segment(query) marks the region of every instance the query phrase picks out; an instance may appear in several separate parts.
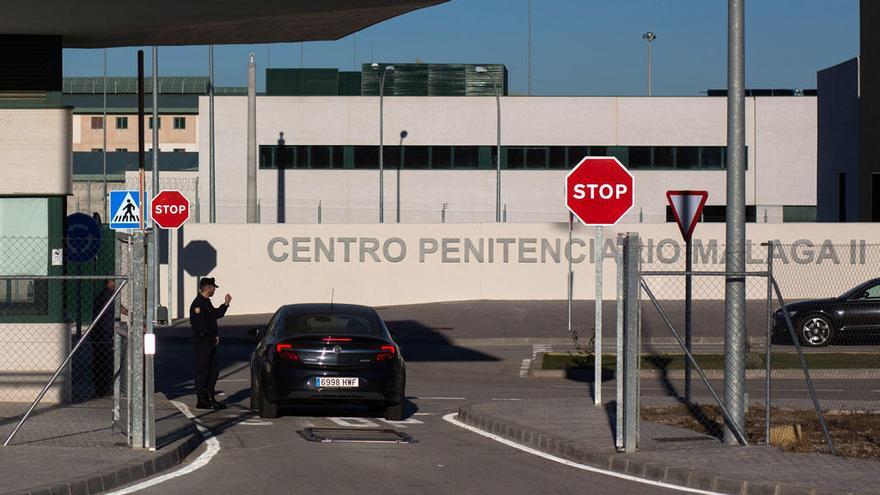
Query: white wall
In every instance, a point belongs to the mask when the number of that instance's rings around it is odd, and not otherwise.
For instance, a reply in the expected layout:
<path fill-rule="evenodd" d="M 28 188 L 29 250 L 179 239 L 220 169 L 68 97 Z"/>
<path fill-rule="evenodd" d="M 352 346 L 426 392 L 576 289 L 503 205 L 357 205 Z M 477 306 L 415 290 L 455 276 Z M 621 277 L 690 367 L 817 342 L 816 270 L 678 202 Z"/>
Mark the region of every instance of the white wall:
<path fill-rule="evenodd" d="M 3 179 L 0 183 L 0 195 L 16 195 L 31 196 L 71 194 L 72 158 L 71 151 L 72 124 L 71 109 L 0 109 L 0 175 Z"/>
<path fill-rule="evenodd" d="M 234 297 L 231 314 L 271 312 L 284 303 L 328 301 L 333 289 L 336 301 L 374 305 L 392 305 L 461 300 L 557 300 L 566 298 L 568 224 L 486 224 L 374 225 L 274 225 L 188 224 L 174 241 L 173 269 L 179 278 L 174 285 L 175 315 L 181 317 L 195 294 L 198 276 L 215 276 L 223 294 L 230 292 Z M 759 244 L 770 239 L 786 244 L 775 259 L 776 271 L 787 298 L 834 296 L 867 279 L 880 276 L 880 230 L 867 225 L 837 224 L 748 224 L 747 233 L 752 245 L 748 261 L 750 270 L 765 270 L 766 249 Z M 606 228 L 606 258 L 604 268 L 604 299 L 615 298 L 614 243 L 618 232 L 639 231 L 645 245 L 644 269 L 683 270 L 684 263 L 676 224 L 639 224 Z M 594 298 L 594 268 L 591 255 L 593 228 L 577 227 L 572 253 L 575 269 L 575 298 L 582 300 Z M 724 224 L 699 224 L 694 238 L 709 256 L 695 255 L 695 269 L 722 270 L 724 259 Z M 694 295 L 699 299 L 723 299 L 723 279 L 695 281 Z M 655 288 L 659 299 L 682 298 L 682 279 L 665 278 Z M 750 279 L 748 297 L 760 299 L 766 295 L 766 279 Z M 477 245 L 482 240 L 485 250 L 482 261 L 463 252 L 468 241 Z M 316 245 L 316 238 L 325 245 L 335 244 L 335 257 L 332 263 Z M 542 248 L 545 238 L 551 247 L 560 244 L 559 260 Z M 369 248 L 378 241 L 377 261 L 361 247 Z M 354 239 L 346 262 L 343 239 Z M 506 262 L 501 239 L 512 239 Z M 490 238 L 494 247 L 494 258 L 488 256 Z M 400 244 L 406 244 L 407 254 L 401 258 Z M 197 265 L 208 265 L 200 270 L 192 268 Z"/>
<path fill-rule="evenodd" d="M 502 99 L 503 145 L 640 145 L 725 146 L 726 142 L 726 98 L 700 97 L 506 97 Z M 781 221 L 781 205 L 816 205 L 816 99 L 812 97 L 747 98 L 746 103 L 747 143 L 748 149 L 747 204 L 767 206 L 770 220 Z M 288 145 L 378 145 L 378 102 L 376 97 L 258 97 L 257 102 L 257 145 L 277 144 L 282 132 Z M 495 145 L 495 98 L 474 97 L 390 97 L 385 100 L 385 143 L 396 147 L 402 128 L 409 132 L 405 145 Z M 373 222 L 378 219 L 378 170 L 291 170 L 284 172 L 285 222 L 317 222 L 317 204 L 321 200 L 323 221 L 331 223 Z M 401 174 L 401 220 L 405 223 L 437 222 L 444 202 L 448 204 L 448 222 L 492 221 L 495 216 L 495 176 L 493 171 L 404 170 Z M 246 97 L 216 97 L 216 178 L 218 222 L 233 223 L 245 221 L 246 175 Z M 560 208 L 564 170 L 503 171 L 502 202 L 508 205 L 510 221 L 564 221 L 567 213 Z M 724 171 L 636 171 L 636 204 L 626 221 L 637 221 L 641 207 L 643 222 L 665 221 L 665 190 L 677 188 L 707 189 L 710 204 L 725 204 L 726 196 Z M 258 171 L 258 192 L 263 222 L 276 222 L 279 171 Z M 208 217 L 208 119 L 199 119 L 200 183 L 204 219 Z M 397 185 L 395 170 L 385 170 L 385 218 L 395 218 Z M 200 98 L 200 115 L 207 115 L 207 97 Z"/>

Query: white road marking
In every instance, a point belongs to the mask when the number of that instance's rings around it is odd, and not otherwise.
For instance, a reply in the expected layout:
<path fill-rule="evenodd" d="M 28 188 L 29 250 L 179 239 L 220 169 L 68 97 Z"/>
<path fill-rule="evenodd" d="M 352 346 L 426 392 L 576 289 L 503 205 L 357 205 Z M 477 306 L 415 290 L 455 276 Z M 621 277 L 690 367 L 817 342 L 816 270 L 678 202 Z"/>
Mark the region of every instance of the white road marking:
<path fill-rule="evenodd" d="M 490 400 L 495 401 L 520 401 L 524 399 L 516 398 L 493 398 Z"/>
<path fill-rule="evenodd" d="M 519 377 L 524 378 L 528 377 L 529 372 L 532 360 L 530 359 L 523 359 L 522 362 Z"/>
<path fill-rule="evenodd" d="M 191 473 L 207 465 L 210 461 L 220 450 L 220 444 L 216 437 L 193 415 L 185 404 L 177 401 L 169 401 L 176 407 L 188 418 L 195 423 L 205 442 L 207 448 L 202 454 L 191 463 L 172 472 L 152 478 L 147 480 L 116 491 L 108 492 L 108 495 L 124 495 L 137 492 L 165 482 Z"/>
<path fill-rule="evenodd" d="M 217 381 L 219 382 L 217 383 L 230 382 L 248 382 L 251 380 L 247 379 L 221 379 Z"/>
<path fill-rule="evenodd" d="M 239 425 L 250 426 L 269 426 L 275 424 L 270 421 L 265 421 L 257 419 L 248 419 L 239 423 Z"/>
<path fill-rule="evenodd" d="M 412 399 L 419 400 L 466 400 L 466 398 L 464 397 L 412 397 Z"/>
<path fill-rule="evenodd" d="M 396 421 L 386 420 L 382 418 L 375 418 L 392 426 L 400 427 L 401 428 L 405 428 L 409 425 L 425 424 L 421 421 L 413 418 L 405 419 L 407 420 Z"/>
<path fill-rule="evenodd" d="M 419 412 L 413 414 L 416 416 L 431 416 L 435 415 L 435 413 Z"/>
<path fill-rule="evenodd" d="M 461 422 L 456 419 L 457 413 L 450 413 L 442 417 L 445 421 L 485 437 L 527 453 L 535 455 L 554 462 L 586 471 L 602 474 L 634 482 L 691 493 L 710 495 L 722 495 L 717 492 L 705 491 L 637 477 L 619 473 L 590 466 L 563 459 L 509 440 L 499 436 L 479 429 Z"/>
<path fill-rule="evenodd" d="M 346 427 L 367 428 L 375 428 L 381 426 L 378 424 L 373 422 L 368 419 L 364 418 L 352 417 L 330 417 L 329 420 L 335 423 L 340 426 Z"/>

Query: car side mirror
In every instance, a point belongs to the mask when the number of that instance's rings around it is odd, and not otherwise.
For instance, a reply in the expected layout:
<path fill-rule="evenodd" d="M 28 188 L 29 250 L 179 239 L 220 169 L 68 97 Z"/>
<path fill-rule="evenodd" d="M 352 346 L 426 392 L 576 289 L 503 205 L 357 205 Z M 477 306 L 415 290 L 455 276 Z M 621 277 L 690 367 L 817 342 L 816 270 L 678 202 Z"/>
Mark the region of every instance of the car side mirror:
<path fill-rule="evenodd" d="M 390 330 L 389 331 L 389 332 L 393 339 L 397 340 L 399 338 L 399 334 L 397 332 Z"/>
<path fill-rule="evenodd" d="M 249 337 L 259 340 L 262 336 L 263 333 L 262 328 L 258 327 L 254 327 L 247 330 L 247 333 Z"/>

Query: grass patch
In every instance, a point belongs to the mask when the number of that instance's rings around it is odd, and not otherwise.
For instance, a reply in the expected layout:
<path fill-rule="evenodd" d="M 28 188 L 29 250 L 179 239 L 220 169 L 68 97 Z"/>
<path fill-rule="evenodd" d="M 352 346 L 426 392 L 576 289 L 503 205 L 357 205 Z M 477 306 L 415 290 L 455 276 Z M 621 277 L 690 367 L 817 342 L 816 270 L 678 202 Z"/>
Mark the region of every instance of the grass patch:
<path fill-rule="evenodd" d="M 871 413 L 826 412 L 825 416 L 835 447 L 840 455 L 845 457 L 877 460 L 880 459 L 880 414 Z M 641 407 L 641 416 L 644 420 L 688 429 L 720 438 L 723 416 L 719 407 L 715 405 L 689 406 L 679 406 Z M 814 411 L 808 410 L 787 410 L 771 408 L 771 426 L 800 425 L 803 437 L 797 441 L 780 447 L 787 451 L 804 453 L 828 451 L 820 425 Z M 759 444 L 765 441 L 764 424 L 765 409 L 753 405 L 748 411 L 746 418 L 746 433 L 750 443 Z"/>
<path fill-rule="evenodd" d="M 880 355 L 872 353 L 807 353 L 805 357 L 810 369 L 880 369 Z M 544 353 L 542 363 L 542 370 L 564 370 L 593 369 L 594 359 L 592 354 L 578 353 Z M 686 359 L 684 354 L 642 355 L 641 369 L 670 370 L 679 370 L 684 369 Z M 800 369 L 800 362 L 797 353 L 772 353 L 771 363 L 774 370 L 783 369 Z M 697 354 L 693 356 L 703 369 L 724 369 L 724 354 Z M 747 369 L 765 369 L 765 353 L 752 352 L 747 356 Z M 616 356 L 612 354 L 603 354 L 602 363 L 604 370 L 614 370 L 616 366 Z"/>

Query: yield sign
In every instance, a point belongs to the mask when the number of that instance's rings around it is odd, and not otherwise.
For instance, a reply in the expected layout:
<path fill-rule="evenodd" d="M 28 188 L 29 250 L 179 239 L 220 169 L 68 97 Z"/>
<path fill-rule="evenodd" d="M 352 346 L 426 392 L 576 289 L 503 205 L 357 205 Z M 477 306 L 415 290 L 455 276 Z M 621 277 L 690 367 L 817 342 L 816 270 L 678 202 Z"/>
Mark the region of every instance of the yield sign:
<path fill-rule="evenodd" d="M 680 190 L 675 190 L 666 192 L 668 202 L 672 209 L 676 221 L 684 238 L 685 241 L 689 241 L 698 222 L 708 197 L 708 191 Z"/>

